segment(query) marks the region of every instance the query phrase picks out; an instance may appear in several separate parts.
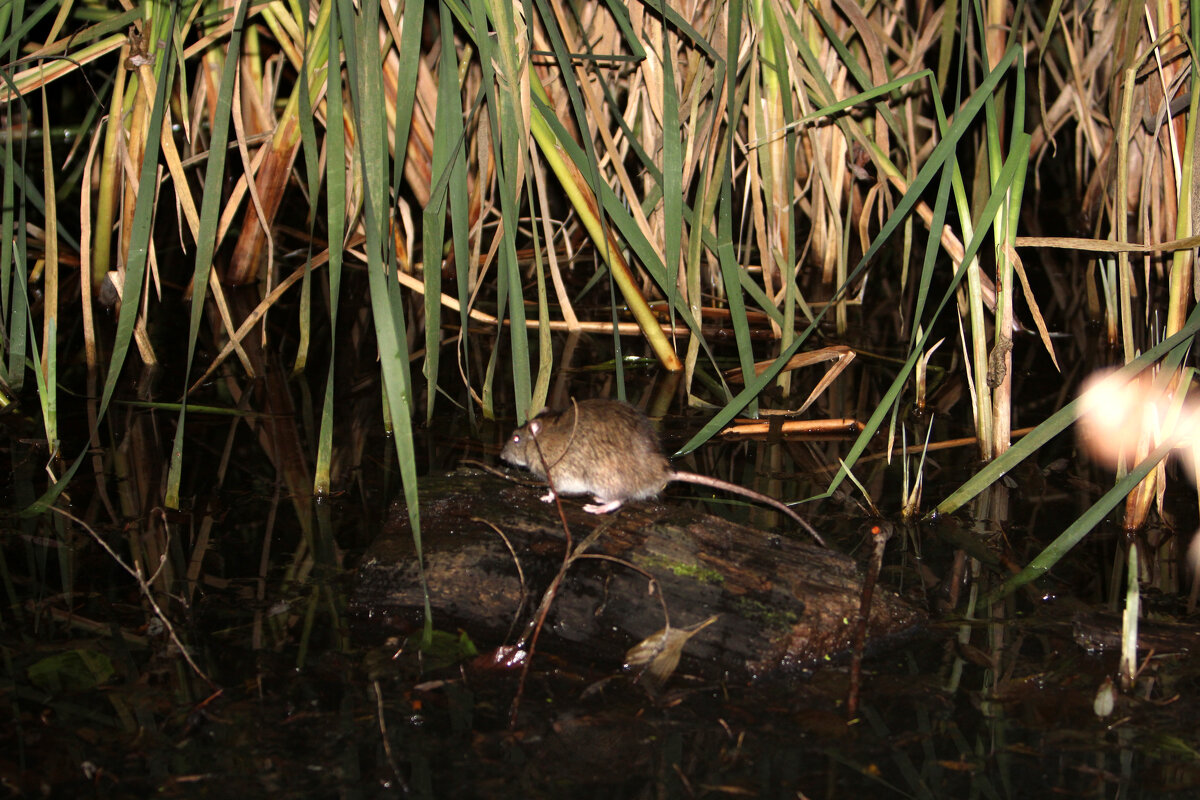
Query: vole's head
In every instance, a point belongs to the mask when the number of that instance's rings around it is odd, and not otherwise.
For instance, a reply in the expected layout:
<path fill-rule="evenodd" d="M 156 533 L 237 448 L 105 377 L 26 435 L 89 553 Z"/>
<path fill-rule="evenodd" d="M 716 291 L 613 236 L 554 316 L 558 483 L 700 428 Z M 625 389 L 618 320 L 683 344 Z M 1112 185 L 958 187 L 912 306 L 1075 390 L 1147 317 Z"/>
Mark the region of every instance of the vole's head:
<path fill-rule="evenodd" d="M 543 422 L 536 418 L 525 425 L 515 430 L 510 436 L 501 453 L 501 458 L 508 463 L 521 467 L 528 467 L 532 457 L 536 457 L 536 452 L 529 452 L 533 447 L 533 439 L 539 435 L 543 428 Z"/>

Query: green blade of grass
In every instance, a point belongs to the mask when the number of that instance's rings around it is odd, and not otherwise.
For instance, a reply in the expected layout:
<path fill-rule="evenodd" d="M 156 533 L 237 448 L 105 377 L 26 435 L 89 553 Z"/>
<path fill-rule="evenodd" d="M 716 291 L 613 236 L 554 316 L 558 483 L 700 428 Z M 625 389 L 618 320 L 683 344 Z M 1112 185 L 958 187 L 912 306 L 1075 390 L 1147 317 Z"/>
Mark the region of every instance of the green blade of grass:
<path fill-rule="evenodd" d="M 172 47 L 160 51 L 161 68 L 157 73 L 157 83 L 138 181 L 138 193 L 130 233 L 130 240 L 122 298 L 109 366 L 104 385 L 98 415 L 101 420 L 105 415 L 128 353 L 140 307 L 156 199 L 156 175 L 167 99 L 174 79 L 176 64 Z M 177 6 L 172 4 L 169 27 L 173 27 Z"/>
<path fill-rule="evenodd" d="M 300 375 L 306 368 L 311 341 L 312 325 L 312 252 L 318 214 L 321 179 L 320 158 L 315 127 L 312 84 L 318 70 L 323 75 L 328 72 L 328 60 L 315 58 L 320 48 L 328 53 L 328 16 L 323 20 L 324 24 L 309 29 L 307 15 L 302 15 L 304 38 L 303 60 L 299 66 L 298 119 L 301 153 L 303 153 L 307 192 L 309 200 L 306 218 L 308 225 L 308 241 L 304 273 L 301 285 L 297 329 L 298 342 L 296 355 L 292 370 L 292 377 Z M 321 446 L 324 440 L 318 433 L 318 452 L 313 484 L 314 494 L 323 494 L 329 491 L 331 454 L 328 450 L 322 460 Z M 330 352 L 336 352 L 336 324 L 331 328 L 329 338 Z M 322 405 L 322 427 L 332 416 L 332 409 Z M 336 321 L 336 296 L 332 299 L 331 314 Z M 340 121 L 340 117 L 330 117 L 335 123 Z"/>
<path fill-rule="evenodd" d="M 437 397 L 438 375 L 441 347 L 441 321 L 442 259 L 447 207 L 447 188 L 452 162 L 461 156 L 462 101 L 457 77 L 458 67 L 451 15 L 448 7 L 439 8 L 442 57 L 438 72 L 437 105 L 435 113 L 435 129 L 438 135 L 434 139 L 430 165 L 431 185 L 430 199 L 422 213 L 422 237 L 425 323 L 425 349 L 424 374 L 428 385 L 426 409 L 426 422 L 432 421 Z"/>
<path fill-rule="evenodd" d="M 238 66 L 242 31 L 249 0 L 241 0 L 237 6 L 211 126 L 209 154 L 207 159 L 193 269 L 193 286 L 189 321 L 187 353 L 184 386 L 172 446 L 164 499 L 167 508 L 178 509 L 182 467 L 183 439 L 186 422 L 188 387 L 205 304 L 207 299 L 217 235 L 217 227 L 222 206 L 222 186 L 224 182 L 233 92 Z"/>
<path fill-rule="evenodd" d="M 680 247 L 683 240 L 683 146 L 680 136 L 679 110 L 674 67 L 674 54 L 669 46 L 671 30 L 664 23 L 662 34 L 662 51 L 660 59 L 663 67 L 662 78 L 663 110 L 663 219 L 666 284 L 673 288 L 667 295 L 669 301 L 670 319 L 673 328 L 675 317 L 675 309 L 680 261 Z M 666 20 L 666 0 L 659 4 L 659 12 Z"/>
<path fill-rule="evenodd" d="M 470 227 L 470 201 L 466 152 L 460 152 L 459 156 L 452 160 L 448 186 L 457 298 L 459 305 L 459 360 L 465 385 L 470 386 L 472 382 L 471 360 L 467 346 L 470 340 L 470 280 L 471 258 Z M 465 132 L 462 120 L 458 120 L 460 148 L 465 148 Z M 471 110 L 471 118 L 475 117 L 484 96 L 481 92 Z M 475 416 L 474 403 L 467 403 L 468 418 L 473 427 Z"/>
<path fill-rule="evenodd" d="M 1154 470 L 1176 445 L 1172 440 L 1161 444 L 1077 519 L 1022 570 L 1008 579 L 985 597 L 985 604 L 994 602 L 1044 575 L 1055 564 L 1134 490 L 1142 480 Z"/>
<path fill-rule="evenodd" d="M 17 158 L 15 154 L 13 137 L 4 137 L 2 185 L 0 191 L 0 321 L 5 327 L 5 337 L 0 343 L 0 356 L 7 356 L 7 363 L 0 357 L 0 375 L 14 393 L 20 392 L 24 384 L 26 348 L 26 331 L 29 325 L 26 256 L 24 182 L 17 183 Z M 4 106 L 6 130 L 14 130 L 14 102 Z M 22 123 L 28 119 L 28 109 L 22 99 L 18 103 Z M 10 61 L 15 59 L 17 53 L 15 41 L 6 53 Z M 5 27 L 11 16 L 11 6 L 3 9 Z M 6 72 L 0 72 L 0 79 L 10 86 L 10 78 Z M 21 161 L 24 165 L 25 138 L 21 138 Z"/>
<path fill-rule="evenodd" d="M 328 276 L 330 296 L 330 352 L 323 398 L 313 491 L 320 496 L 331 491 L 330 472 L 332 460 L 335 393 L 335 379 L 337 352 L 333 345 L 336 340 L 338 310 L 344 255 L 342 244 L 345 238 L 346 220 L 346 158 L 343 97 L 340 62 L 342 36 L 337 14 L 330 14 L 328 20 L 326 92 L 327 123 L 325 140 L 326 152 L 326 218 L 329 241 L 329 255 Z"/>
<path fill-rule="evenodd" d="M 479 50 L 482 84 L 486 93 L 489 124 L 496 151 L 495 165 L 503 235 L 498 252 L 497 285 L 498 308 L 508 311 L 514 397 L 518 422 L 523 423 L 532 410 L 532 381 L 524 300 L 521 290 L 522 277 L 515 246 L 515 239 L 520 211 L 519 167 L 526 161 L 522 152 L 528 141 L 521 91 L 526 72 L 517 61 L 519 47 L 511 5 L 500 3 L 490 4 L 485 0 L 475 0 L 470 5 L 475 42 Z M 491 380 L 494 375 L 494 363 L 490 363 L 485 381 L 485 413 L 490 413 Z M 491 16 L 496 36 L 488 35 L 487 19 Z"/>
<path fill-rule="evenodd" d="M 728 126 L 719 178 L 719 197 L 717 201 L 716 238 L 716 253 L 727 295 L 741 369 L 744 376 L 754 376 L 753 353 L 743 296 L 738 290 L 743 272 L 737 262 L 733 246 L 733 228 L 732 217 L 734 208 L 733 185 L 734 170 L 731 141 L 733 126 Z M 732 0 L 730 7 L 730 31 L 727 44 L 725 80 L 726 116 L 730 119 L 735 119 L 746 98 L 737 91 L 737 59 L 743 15 L 742 0 Z M 687 452 L 690 448 L 686 445 L 679 452 Z"/>
<path fill-rule="evenodd" d="M 42 316 L 43 320 L 43 338 L 41 367 L 45 379 L 39 382 L 39 393 L 42 402 L 43 420 L 49 452 L 54 456 L 58 453 L 60 444 L 58 433 L 58 395 L 57 374 L 59 298 L 59 279 L 58 238 L 47 235 L 44 252 Z M 58 227 L 56 171 L 53 161 L 53 150 L 50 140 L 50 110 L 44 86 L 41 91 L 42 119 L 42 168 L 44 186 L 46 230 L 54 230 Z"/>
<path fill-rule="evenodd" d="M 387 197 L 389 184 L 386 120 L 382 103 L 378 101 L 383 92 L 379 34 L 379 4 L 366 3 L 358 14 L 351 0 L 337 0 L 341 28 L 346 32 L 344 48 L 354 108 L 363 181 L 363 206 L 369 292 L 384 386 L 424 599 L 425 621 L 423 641 L 427 644 L 432 638 L 432 614 L 421 543 L 418 487 L 411 419 L 415 402 L 410 373 L 403 300 L 392 268 L 385 259 L 385 247 L 389 247 L 391 239 L 387 235 L 390 204 Z"/>

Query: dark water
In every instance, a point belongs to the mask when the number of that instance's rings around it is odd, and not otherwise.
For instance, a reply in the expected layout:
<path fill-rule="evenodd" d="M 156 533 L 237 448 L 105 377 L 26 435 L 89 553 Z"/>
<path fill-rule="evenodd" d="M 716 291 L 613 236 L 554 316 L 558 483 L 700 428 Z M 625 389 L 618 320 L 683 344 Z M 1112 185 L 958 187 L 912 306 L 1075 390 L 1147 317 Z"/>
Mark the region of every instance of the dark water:
<path fill-rule="evenodd" d="M 1044 579 L 989 606 L 982 598 L 1017 566 L 1025 564 L 1110 486 L 1111 475 L 1089 465 L 1064 436 L 961 514 L 931 523 L 903 525 L 897 517 L 904 481 L 900 462 L 860 461 L 855 474 L 897 529 L 885 557 L 882 582 L 932 613 L 928 626 L 901 641 L 882 644 L 865 663 L 860 712 L 851 720 L 844 711 L 849 681 L 845 662 L 757 680 L 701 674 L 686 658 L 661 692 L 651 692 L 615 662 L 564 655 L 547 633 L 526 676 L 476 657 L 506 643 L 439 629 L 440 652 L 420 654 L 412 641 L 346 612 L 357 563 L 401 489 L 391 440 L 379 429 L 378 385 L 368 382 L 346 392 L 335 477 L 338 493 L 316 505 L 294 495 L 285 462 L 268 458 L 262 426 L 197 414 L 190 423 L 184 511 L 167 513 L 159 500 L 175 414 L 132 407 L 120 412 L 117 441 L 106 446 L 106 494 L 84 466 L 65 507 L 95 531 L 60 515 L 3 519 L 4 610 L 0 635 L 11 724 L 0 726 L 0 776 L 10 796 L 99 797 L 820 797 L 1191 797 L 1200 789 L 1196 660 L 1178 645 L 1139 653 L 1143 672 L 1105 717 L 1093 710 L 1097 693 L 1115 671 L 1117 655 L 1078 644 L 1073 624 L 1080 614 L 1121 609 L 1127 540 L 1115 525 L 1097 529 Z M 769 473 L 771 490 L 792 499 L 821 494 L 850 441 L 836 438 L 813 442 L 718 444 L 690 456 L 683 468 L 753 482 Z M 1186 624 L 1188 582 L 1178 558 L 1195 525 L 1195 494 L 1180 475 L 1168 492 L 1169 525 L 1156 520 L 1140 537 L 1145 618 Z M 448 470 L 465 457 L 492 463 L 513 420 L 471 423 L 447 407 L 445 419 L 417 430 L 419 471 Z M 12 469 L 4 488 L 6 509 L 24 508 L 46 484 L 39 428 L 18 413 L 0 422 L 0 446 Z M 859 491 L 845 483 L 836 494 L 801 507 L 832 543 L 866 563 L 868 517 Z M 977 468 L 969 447 L 936 453 L 926 460 L 923 511 L 933 506 Z M 849 380 L 816 407 L 811 416 L 861 416 Z M 310 389 L 293 381 L 295 436 L 303 443 L 314 429 Z M 705 417 L 675 408 L 663 427 L 668 449 L 680 445 Z M 174 635 L 114 556 L 142 569 Z M 609 396 L 607 379 L 579 374 L 560 391 Z M 866 390 L 887 378 L 887 366 L 868 362 L 853 380 Z M 934 441 L 966 435 L 966 427 L 938 420 Z M 753 523 L 756 510 L 706 503 L 706 507 Z M 638 374 L 635 401 L 663 387 Z M 689 503 L 696 493 L 673 487 L 664 503 Z M 1051 411 L 1036 397 L 1022 411 L 1032 420 Z M 179 655 L 184 642 L 202 676 Z M 523 679 L 515 725 L 509 718 Z M 1172 642 L 1196 639 L 1187 627 Z"/>

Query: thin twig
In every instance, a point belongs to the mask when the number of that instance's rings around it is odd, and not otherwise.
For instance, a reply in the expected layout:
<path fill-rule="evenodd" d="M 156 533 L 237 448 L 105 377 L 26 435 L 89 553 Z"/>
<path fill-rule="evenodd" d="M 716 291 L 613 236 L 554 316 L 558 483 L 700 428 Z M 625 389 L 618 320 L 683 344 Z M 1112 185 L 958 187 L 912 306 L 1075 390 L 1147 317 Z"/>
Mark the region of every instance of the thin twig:
<path fill-rule="evenodd" d="M 130 566 L 85 522 L 64 509 L 51 506 L 51 510 L 74 522 L 87 532 L 122 568 L 137 580 L 140 588 L 156 615 L 164 625 L 170 637 L 187 663 L 197 675 L 214 688 L 219 688 L 215 682 L 200 668 L 178 636 L 173 625 L 155 600 L 149 585 L 142 575 L 140 565 L 135 568 Z M 159 570 L 166 557 L 166 548 L 164 548 L 164 554 L 160 559 Z"/>
<path fill-rule="evenodd" d="M 861 676 L 861 666 L 867 635 L 871 603 L 880 572 L 885 546 L 893 530 L 889 523 L 884 522 L 872 527 L 874 549 L 867 573 L 864 578 L 859 610 L 854 632 L 851 657 L 847 703 L 847 717 L 852 720 L 857 714 Z"/>

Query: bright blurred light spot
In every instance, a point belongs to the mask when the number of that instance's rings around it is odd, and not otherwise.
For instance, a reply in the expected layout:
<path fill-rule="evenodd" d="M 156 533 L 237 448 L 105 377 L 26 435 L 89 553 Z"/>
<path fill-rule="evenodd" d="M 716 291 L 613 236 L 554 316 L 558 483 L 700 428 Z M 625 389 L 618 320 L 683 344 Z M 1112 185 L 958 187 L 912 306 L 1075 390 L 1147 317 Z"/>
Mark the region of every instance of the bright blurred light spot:
<path fill-rule="evenodd" d="M 1082 442 L 1092 455 L 1111 465 L 1115 465 L 1121 457 L 1130 458 L 1144 432 L 1144 424 L 1148 417 L 1152 420 L 1157 411 L 1156 404 L 1162 399 L 1151 395 L 1149 381 L 1142 378 L 1126 381 L 1110 371 L 1096 373 L 1085 381 L 1080 398 L 1081 413 L 1079 423 Z"/>

